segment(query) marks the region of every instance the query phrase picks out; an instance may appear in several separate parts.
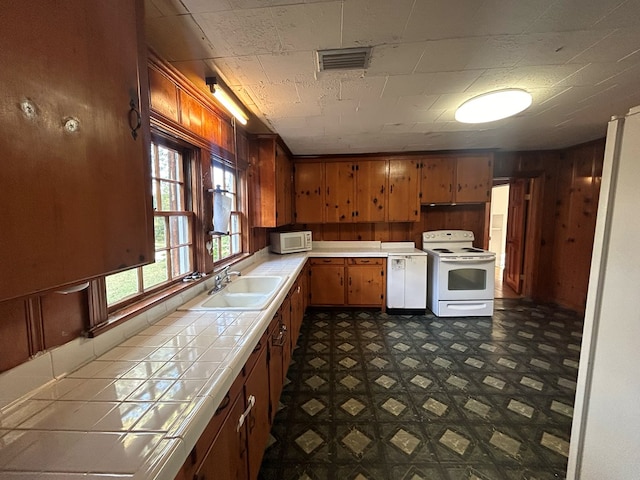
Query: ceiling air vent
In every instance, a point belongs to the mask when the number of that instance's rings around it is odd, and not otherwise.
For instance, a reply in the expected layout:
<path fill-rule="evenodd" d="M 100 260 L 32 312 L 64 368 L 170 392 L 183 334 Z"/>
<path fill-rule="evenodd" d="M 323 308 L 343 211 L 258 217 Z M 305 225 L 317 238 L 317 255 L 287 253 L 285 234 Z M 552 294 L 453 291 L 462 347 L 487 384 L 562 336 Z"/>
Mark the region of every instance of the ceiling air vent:
<path fill-rule="evenodd" d="M 351 48 L 324 50 L 317 51 L 318 57 L 318 65 L 319 71 L 334 70 L 341 70 L 364 69 L 368 67 L 371 49 L 371 47 L 362 47 L 360 48 Z"/>

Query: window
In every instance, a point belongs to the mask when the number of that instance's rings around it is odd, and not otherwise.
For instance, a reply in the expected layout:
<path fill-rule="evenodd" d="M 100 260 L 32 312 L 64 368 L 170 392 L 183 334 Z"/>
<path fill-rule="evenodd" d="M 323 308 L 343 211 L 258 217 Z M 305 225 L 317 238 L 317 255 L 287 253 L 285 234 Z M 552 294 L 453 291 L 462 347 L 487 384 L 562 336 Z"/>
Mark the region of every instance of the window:
<path fill-rule="evenodd" d="M 230 200 L 230 216 L 227 227 L 225 232 L 220 231 L 219 225 L 214 225 L 214 231 L 211 235 L 210 252 L 214 262 L 218 262 L 236 255 L 242 253 L 242 219 L 240 211 L 241 205 L 238 193 L 238 179 L 237 170 L 221 161 L 213 159 L 211 168 L 212 182 L 215 187 L 214 200 L 214 218 L 216 218 L 216 208 L 220 208 L 223 202 L 216 202 L 215 197 L 219 195 Z"/>
<path fill-rule="evenodd" d="M 144 293 L 154 290 L 186 275 L 194 270 L 194 248 L 192 234 L 193 211 L 191 206 L 190 183 L 190 165 L 188 152 L 183 151 L 161 143 L 151 142 L 151 168 L 154 217 L 155 263 L 106 276 L 107 303 L 110 307 L 138 297 Z"/>

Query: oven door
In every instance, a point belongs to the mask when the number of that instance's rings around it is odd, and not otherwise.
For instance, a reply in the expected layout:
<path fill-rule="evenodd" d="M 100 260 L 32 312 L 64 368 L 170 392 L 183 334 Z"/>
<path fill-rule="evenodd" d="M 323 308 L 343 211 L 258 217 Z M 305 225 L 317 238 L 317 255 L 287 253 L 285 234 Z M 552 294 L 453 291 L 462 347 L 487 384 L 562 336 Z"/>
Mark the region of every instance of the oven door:
<path fill-rule="evenodd" d="M 438 300 L 485 300 L 494 298 L 494 279 L 495 257 L 474 258 L 470 257 L 446 257 L 440 259 L 438 277 Z"/>

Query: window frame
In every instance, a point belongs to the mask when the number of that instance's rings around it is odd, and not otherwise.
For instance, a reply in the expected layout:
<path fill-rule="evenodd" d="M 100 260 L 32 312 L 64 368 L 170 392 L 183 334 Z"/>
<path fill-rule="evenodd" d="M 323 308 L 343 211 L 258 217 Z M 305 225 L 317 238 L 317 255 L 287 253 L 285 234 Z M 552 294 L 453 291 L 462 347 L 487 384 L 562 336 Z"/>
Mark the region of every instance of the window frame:
<path fill-rule="evenodd" d="M 154 197 L 153 212 L 154 225 L 157 218 L 164 218 L 166 223 L 170 222 L 170 217 L 186 217 L 189 225 L 188 229 L 191 269 L 187 272 L 172 277 L 165 281 L 145 289 L 143 281 L 145 266 L 153 265 L 154 262 L 130 269 L 136 271 L 137 281 L 137 292 L 121 299 L 113 304 L 108 304 L 107 297 L 106 276 L 104 277 L 105 293 L 104 298 L 108 315 L 144 301 L 148 298 L 172 287 L 194 272 L 199 271 L 199 260 L 197 252 L 197 241 L 195 233 L 195 227 L 199 208 L 195 193 L 198 187 L 197 179 L 199 171 L 199 165 L 198 158 L 200 149 L 196 146 L 152 130 L 150 149 L 155 145 L 161 145 L 169 149 L 179 152 L 182 158 L 184 195 L 183 201 L 185 208 L 191 208 L 187 210 L 158 210 L 155 204 L 157 196 Z M 170 250 L 177 250 L 181 245 L 169 246 L 169 238 L 166 238 L 164 247 L 159 249 L 154 241 L 154 257 L 160 251 L 167 251 L 167 276 L 172 266 Z M 154 191 L 159 188 L 160 181 L 156 182 L 156 177 L 151 177 L 151 187 Z M 150 172 L 154 172 L 154 168 L 150 168 Z M 170 230 L 165 230 L 168 236 Z M 150 155 L 150 161 L 154 157 Z M 171 180 L 169 182 L 180 182 Z"/>

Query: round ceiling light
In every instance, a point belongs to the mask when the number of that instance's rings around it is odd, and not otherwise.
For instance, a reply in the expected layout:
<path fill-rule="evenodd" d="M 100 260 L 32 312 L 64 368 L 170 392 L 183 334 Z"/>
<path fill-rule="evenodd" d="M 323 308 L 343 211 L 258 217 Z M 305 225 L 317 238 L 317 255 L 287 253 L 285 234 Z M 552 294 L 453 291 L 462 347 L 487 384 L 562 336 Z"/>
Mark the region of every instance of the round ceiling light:
<path fill-rule="evenodd" d="M 532 104 L 532 95 L 521 89 L 505 89 L 482 94 L 470 99 L 461 105 L 456 111 L 455 118 L 458 122 L 465 123 L 482 123 L 494 121 L 512 116 L 525 110 Z"/>

